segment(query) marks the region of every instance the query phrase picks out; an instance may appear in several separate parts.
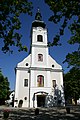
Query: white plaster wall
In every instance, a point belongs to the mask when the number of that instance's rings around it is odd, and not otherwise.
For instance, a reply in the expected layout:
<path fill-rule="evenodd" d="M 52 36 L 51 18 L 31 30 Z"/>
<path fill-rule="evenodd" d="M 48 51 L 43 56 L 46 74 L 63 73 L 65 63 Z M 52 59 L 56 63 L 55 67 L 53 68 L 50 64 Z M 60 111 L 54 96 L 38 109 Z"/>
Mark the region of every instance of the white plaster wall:
<path fill-rule="evenodd" d="M 35 67 L 35 66 L 38 67 L 47 67 L 48 65 L 48 48 L 43 47 L 45 48 L 39 47 L 33 47 L 32 50 L 32 66 Z M 43 54 L 43 61 L 38 61 L 38 54 Z"/>
<path fill-rule="evenodd" d="M 19 79 L 20 71 L 16 71 L 16 77 L 15 90 L 15 100 L 18 100 L 19 90 Z M 18 104 L 14 102 L 14 106 L 17 106 Z"/>
<path fill-rule="evenodd" d="M 63 87 L 63 79 L 62 72 L 51 72 L 51 80 L 56 80 L 56 83 L 58 86 L 60 90 L 62 85 Z"/>
<path fill-rule="evenodd" d="M 24 100 L 23 101 L 23 107 L 26 106 L 24 107 L 28 107 L 29 97 L 29 85 L 28 87 L 24 87 L 24 79 L 28 79 L 28 86 L 29 84 L 29 75 L 28 71 L 22 71 L 24 70 L 20 71 L 22 70 L 17 70 L 16 78 L 16 82 L 15 95 L 15 100 L 18 100 L 18 101 L 17 105 L 15 102 L 14 106 L 18 106 L 19 100 Z M 23 98 L 27 97 L 27 100 L 26 100 Z"/>

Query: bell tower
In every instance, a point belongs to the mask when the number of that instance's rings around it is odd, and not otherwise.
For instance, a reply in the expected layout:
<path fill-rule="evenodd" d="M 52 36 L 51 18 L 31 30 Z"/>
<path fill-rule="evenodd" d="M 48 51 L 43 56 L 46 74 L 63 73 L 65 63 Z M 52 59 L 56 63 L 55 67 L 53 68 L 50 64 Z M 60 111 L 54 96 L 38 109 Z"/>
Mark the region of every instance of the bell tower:
<path fill-rule="evenodd" d="M 41 67 L 39 66 L 43 67 L 44 65 L 47 66 L 48 64 L 48 53 L 47 38 L 47 31 L 46 24 L 45 24 L 43 20 L 42 22 L 42 17 L 39 8 L 35 16 L 35 20 L 32 22 L 31 37 L 31 50 L 32 60 L 31 58 L 32 68 L 33 66 L 36 67 Z"/>

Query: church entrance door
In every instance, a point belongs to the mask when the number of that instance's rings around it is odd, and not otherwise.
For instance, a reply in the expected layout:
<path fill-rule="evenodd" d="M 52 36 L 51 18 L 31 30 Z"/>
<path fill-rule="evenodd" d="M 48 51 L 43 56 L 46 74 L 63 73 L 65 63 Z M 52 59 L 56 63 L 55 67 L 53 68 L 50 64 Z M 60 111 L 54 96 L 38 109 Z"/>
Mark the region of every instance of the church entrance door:
<path fill-rule="evenodd" d="M 47 96 L 43 95 L 37 95 L 37 107 L 45 107 L 45 97 Z"/>

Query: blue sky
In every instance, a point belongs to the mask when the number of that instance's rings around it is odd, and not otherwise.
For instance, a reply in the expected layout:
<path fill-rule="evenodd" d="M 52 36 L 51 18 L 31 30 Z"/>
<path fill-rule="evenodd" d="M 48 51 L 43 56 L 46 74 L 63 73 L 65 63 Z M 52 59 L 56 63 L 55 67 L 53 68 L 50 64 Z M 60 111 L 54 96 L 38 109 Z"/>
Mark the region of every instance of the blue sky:
<path fill-rule="evenodd" d="M 15 70 L 14 70 L 18 62 L 22 61 L 26 56 L 27 58 L 28 53 L 29 53 L 30 45 L 30 33 L 32 21 L 34 21 L 36 12 L 37 12 L 37 9 L 39 6 L 42 17 L 43 21 L 45 22 L 48 29 L 48 41 L 52 41 L 55 34 L 56 33 L 58 32 L 58 28 L 60 25 L 61 24 L 57 25 L 56 25 L 48 21 L 49 16 L 53 14 L 52 13 L 50 10 L 48 5 L 44 3 L 44 0 L 29 0 L 33 2 L 33 8 L 34 6 L 32 13 L 33 11 L 33 13 L 32 17 L 27 15 L 28 14 L 22 15 L 21 15 L 20 19 L 22 23 L 22 25 L 20 31 L 19 31 L 23 36 L 21 40 L 24 46 L 25 44 L 28 48 L 28 52 L 26 53 L 27 52 L 18 52 L 16 47 L 13 47 L 14 51 L 13 54 L 6 53 L 5 55 L 1 50 L 0 53 L 0 67 L 4 76 L 5 76 L 6 78 L 7 76 L 10 83 L 10 87 L 12 91 L 15 87 L 15 78 L 16 80 L 15 74 Z M 69 51 L 71 53 L 73 51 L 77 48 L 77 44 L 75 45 L 69 45 L 67 42 L 68 38 L 69 40 L 70 34 L 69 32 L 66 28 L 64 36 L 61 38 L 62 46 L 52 47 L 49 48 L 49 52 L 52 57 L 61 65 L 62 65 L 64 72 L 66 72 L 70 69 L 67 68 L 67 63 L 63 64 L 61 63 L 64 61 L 65 57 Z"/>

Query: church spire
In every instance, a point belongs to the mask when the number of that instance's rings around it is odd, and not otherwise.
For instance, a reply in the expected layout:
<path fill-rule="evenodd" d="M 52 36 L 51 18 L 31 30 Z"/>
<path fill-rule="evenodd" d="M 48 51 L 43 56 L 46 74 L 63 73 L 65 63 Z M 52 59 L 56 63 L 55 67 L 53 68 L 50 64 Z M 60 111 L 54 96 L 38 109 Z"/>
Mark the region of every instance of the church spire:
<path fill-rule="evenodd" d="M 45 24 L 43 20 L 42 22 L 42 17 L 39 9 L 39 7 L 35 16 L 35 19 L 32 24 L 32 27 L 40 27 L 45 28 L 46 24 Z"/>
<path fill-rule="evenodd" d="M 42 20 L 42 18 L 39 7 L 38 10 L 35 16 L 35 20 L 43 21 Z"/>

